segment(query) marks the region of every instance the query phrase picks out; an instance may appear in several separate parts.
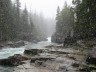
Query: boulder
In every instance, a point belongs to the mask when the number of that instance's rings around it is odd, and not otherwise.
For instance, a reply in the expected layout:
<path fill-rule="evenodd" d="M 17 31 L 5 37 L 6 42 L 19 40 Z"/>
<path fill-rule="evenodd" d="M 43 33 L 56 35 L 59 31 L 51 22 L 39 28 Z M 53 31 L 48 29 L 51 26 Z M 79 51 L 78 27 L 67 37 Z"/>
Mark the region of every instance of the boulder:
<path fill-rule="evenodd" d="M 27 49 L 29 50 L 25 50 L 24 53 L 24 54 L 29 55 L 38 55 L 38 54 L 43 52 L 43 49 Z"/>
<path fill-rule="evenodd" d="M 24 63 L 22 61 L 28 60 L 28 58 L 23 56 L 19 54 L 15 54 L 14 56 L 11 56 L 5 59 L 0 59 L 0 65 L 7 66 L 17 66 Z"/>
<path fill-rule="evenodd" d="M 79 63 L 72 63 L 72 66 L 75 67 L 79 67 L 80 66 Z"/>
<path fill-rule="evenodd" d="M 63 71 L 61 72 L 67 72 L 68 70 L 66 66 L 59 66 L 57 70 L 58 72 L 61 71 L 59 72 Z"/>
<path fill-rule="evenodd" d="M 35 63 L 35 64 L 39 66 L 43 64 L 45 62 L 43 61 L 36 60 Z"/>
<path fill-rule="evenodd" d="M 95 64 L 96 66 L 96 48 L 93 48 L 88 54 L 86 60 L 87 64 Z"/>

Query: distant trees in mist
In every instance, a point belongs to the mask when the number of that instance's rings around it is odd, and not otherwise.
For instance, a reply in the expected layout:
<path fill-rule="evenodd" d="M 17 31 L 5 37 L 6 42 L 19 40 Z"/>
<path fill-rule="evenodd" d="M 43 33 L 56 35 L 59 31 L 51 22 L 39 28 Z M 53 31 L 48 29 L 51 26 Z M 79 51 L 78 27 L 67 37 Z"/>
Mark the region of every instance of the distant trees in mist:
<path fill-rule="evenodd" d="M 32 34 L 32 36 L 38 37 L 42 36 L 40 37 L 47 37 L 48 33 L 47 35 L 48 31 L 47 31 L 48 29 L 47 27 L 48 23 L 46 26 L 46 21 L 51 24 L 50 22 L 51 20 L 48 21 L 48 20 L 39 15 L 31 13 L 32 12 L 28 12 L 26 6 L 25 6 L 24 10 L 21 10 L 20 7 L 21 6 L 19 0 L 15 0 L 14 3 L 10 0 L 0 0 L 0 41 L 14 40 L 12 39 L 17 38 L 20 36 L 28 34 Z"/>

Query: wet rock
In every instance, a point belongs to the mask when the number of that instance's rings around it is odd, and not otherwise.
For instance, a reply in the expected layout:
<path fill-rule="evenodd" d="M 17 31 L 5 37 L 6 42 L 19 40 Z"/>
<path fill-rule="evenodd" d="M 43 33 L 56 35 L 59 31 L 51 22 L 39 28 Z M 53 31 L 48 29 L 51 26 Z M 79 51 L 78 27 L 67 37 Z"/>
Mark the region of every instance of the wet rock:
<path fill-rule="evenodd" d="M 78 60 L 73 56 L 68 55 L 65 57 L 69 57 L 67 58 L 74 60 Z"/>
<path fill-rule="evenodd" d="M 88 68 L 80 68 L 79 71 L 84 72 L 90 72 L 92 71 Z"/>
<path fill-rule="evenodd" d="M 2 44 L 0 44 L 0 49 L 3 49 L 1 48 L 5 46 Z"/>
<path fill-rule="evenodd" d="M 66 66 L 59 66 L 58 69 L 58 71 L 63 71 L 64 72 L 68 71 Z"/>
<path fill-rule="evenodd" d="M 10 42 L 5 45 L 12 47 L 13 48 L 14 48 L 18 47 L 23 46 L 25 45 L 24 41 L 19 41 L 15 42 Z"/>
<path fill-rule="evenodd" d="M 43 61 L 36 60 L 35 63 L 35 64 L 40 66 L 41 65 L 45 62 Z"/>
<path fill-rule="evenodd" d="M 79 67 L 79 64 L 77 63 L 73 63 L 72 66 L 75 67 Z"/>
<path fill-rule="evenodd" d="M 19 54 L 15 54 L 14 56 L 11 56 L 5 59 L 1 59 L 0 61 L 0 65 L 7 66 L 17 66 L 24 63 L 22 61 L 28 60 L 28 58 L 23 56 Z"/>
<path fill-rule="evenodd" d="M 91 71 L 96 70 L 96 67 L 87 65 L 86 65 L 83 67 L 79 68 L 79 71 L 84 72 L 93 72 Z"/>
<path fill-rule="evenodd" d="M 94 71 L 90 71 L 92 72 L 96 72 L 96 70 L 92 70 Z"/>
<path fill-rule="evenodd" d="M 86 59 L 87 64 L 95 64 L 96 66 L 96 48 L 93 48 L 89 53 Z"/>
<path fill-rule="evenodd" d="M 63 48 L 63 44 L 58 44 L 60 45 L 53 45 L 45 46 L 45 48 L 56 48 L 54 49 L 58 48 L 61 49 L 59 48 Z"/>
<path fill-rule="evenodd" d="M 37 57 L 32 57 L 30 62 L 33 63 L 35 63 L 35 61 L 39 60 L 37 61 L 42 61 L 53 60 L 56 58 L 52 57 L 48 56 L 50 57 L 45 56 L 47 57 L 41 56 L 35 56 Z"/>
<path fill-rule="evenodd" d="M 51 48 L 56 46 L 53 45 L 48 45 L 50 46 L 45 46 L 45 48 Z"/>
<path fill-rule="evenodd" d="M 24 53 L 24 54 L 29 55 L 38 55 L 38 54 L 43 52 L 43 49 L 27 49 L 29 50 L 25 50 Z"/>
<path fill-rule="evenodd" d="M 48 53 L 52 53 L 53 55 L 53 53 L 62 54 L 70 54 L 70 53 L 62 51 L 54 50 L 52 50 Z"/>

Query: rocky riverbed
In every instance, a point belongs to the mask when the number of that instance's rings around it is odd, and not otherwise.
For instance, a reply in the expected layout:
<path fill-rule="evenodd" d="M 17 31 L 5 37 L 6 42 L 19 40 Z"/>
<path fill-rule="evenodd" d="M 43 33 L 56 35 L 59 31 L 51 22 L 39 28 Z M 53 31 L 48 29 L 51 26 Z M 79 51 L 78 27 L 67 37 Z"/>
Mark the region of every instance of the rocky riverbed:
<path fill-rule="evenodd" d="M 9 61 L 11 61 L 11 62 L 9 62 L 14 66 L 10 66 L 10 64 L 9 65 L 9 66 L 5 64 L 1 65 L 0 68 L 0 72 L 96 72 L 96 67 L 93 65 L 87 65 L 86 62 L 86 53 L 87 51 L 83 49 L 83 50 L 79 48 L 77 47 L 79 46 L 71 47 L 73 46 L 65 48 L 62 44 L 54 44 L 49 41 L 48 42 L 42 41 L 44 42 L 40 42 L 37 44 L 31 44 L 24 46 L 25 47 L 21 49 L 23 50 L 18 50 L 17 53 L 15 53 L 15 55 L 12 54 L 10 58 L 10 56 L 8 57 L 4 58 L 6 63 L 6 60 L 7 59 L 7 60 L 10 59 Z M 14 59 L 15 57 L 15 62 L 14 60 L 12 63 L 11 58 L 12 59 Z M 1 58 L 0 60 L 2 61 L 2 59 Z M 0 52 L 1 54 L 2 52 L 2 51 Z M 16 52 L 16 50 L 14 51 L 15 52 Z M 1 63 L 5 62 L 4 61 Z M 16 62 L 17 61 L 19 62 Z M 23 64 L 20 64 L 21 63 Z"/>
<path fill-rule="evenodd" d="M 96 67 L 90 67 L 85 64 L 85 55 L 79 50 L 74 49 L 70 48 L 63 48 L 62 45 L 48 45 L 50 46 L 46 46 L 45 48 L 40 49 L 40 51 L 42 50 L 42 52 L 38 53 L 38 54 L 36 53 L 34 54 L 36 55 L 32 54 L 34 55 L 30 54 L 29 55 L 27 54 L 24 55 L 28 55 L 26 56 L 30 57 L 30 59 L 26 61 L 25 60 L 25 64 L 21 65 L 18 66 L 13 69 L 13 72 L 90 72 L 96 69 L 94 68 Z M 37 52 L 39 51 L 39 49 L 37 49 Z M 32 49 L 30 50 L 29 48 L 30 52 Z M 36 49 L 35 51 L 36 52 Z"/>

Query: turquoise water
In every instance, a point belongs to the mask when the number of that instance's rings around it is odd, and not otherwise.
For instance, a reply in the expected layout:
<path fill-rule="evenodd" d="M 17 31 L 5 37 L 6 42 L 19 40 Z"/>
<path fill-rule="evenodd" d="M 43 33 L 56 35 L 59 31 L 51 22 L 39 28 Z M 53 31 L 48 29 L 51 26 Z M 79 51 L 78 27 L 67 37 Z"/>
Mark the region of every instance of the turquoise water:
<path fill-rule="evenodd" d="M 25 47 L 21 47 L 19 48 L 8 48 L 0 50 L 0 59 L 2 59 L 6 58 L 10 56 L 13 56 L 15 54 L 23 54 Z"/>
<path fill-rule="evenodd" d="M 43 47 L 51 44 L 51 37 L 46 38 L 49 40 L 47 41 L 43 41 L 39 42 L 36 44 L 34 44 L 30 43 L 24 46 L 17 48 L 13 48 L 7 47 L 0 50 L 0 59 L 8 58 L 9 56 L 13 56 L 15 54 L 23 54 L 24 50 L 26 49 L 39 48 L 45 48 Z M 4 67 L 0 66 L 0 72 L 13 72 L 13 67 Z"/>
<path fill-rule="evenodd" d="M 31 44 L 31 43 L 21 47 L 17 48 L 10 48 L 8 47 L 1 50 L 0 51 L 0 59 L 8 58 L 9 56 L 13 56 L 15 54 L 23 54 L 24 50 L 26 49 L 39 48 L 43 48 L 43 47 L 51 44 L 51 37 L 46 38 L 49 40 L 47 41 L 43 41 L 39 42 L 36 44 Z"/>

